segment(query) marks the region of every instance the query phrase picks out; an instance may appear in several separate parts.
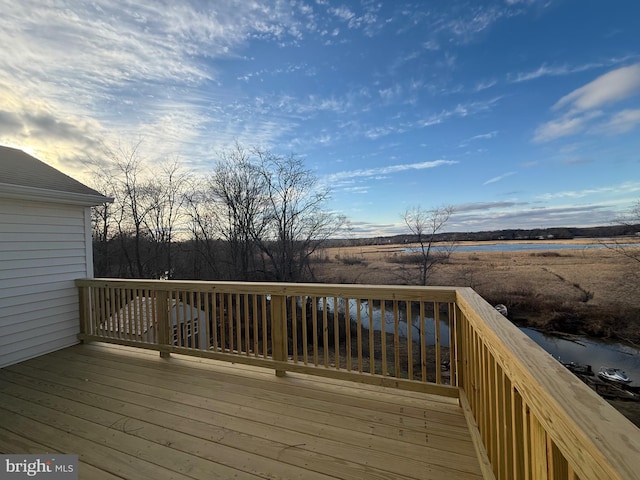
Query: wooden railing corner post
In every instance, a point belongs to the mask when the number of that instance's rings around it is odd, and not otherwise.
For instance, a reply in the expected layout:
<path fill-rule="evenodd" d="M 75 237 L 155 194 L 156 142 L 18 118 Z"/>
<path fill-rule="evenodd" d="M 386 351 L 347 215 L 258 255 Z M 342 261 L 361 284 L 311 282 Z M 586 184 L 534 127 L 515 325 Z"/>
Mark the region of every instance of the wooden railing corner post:
<path fill-rule="evenodd" d="M 273 360 L 287 362 L 286 349 L 286 344 L 287 340 L 286 335 L 286 297 L 279 295 L 272 295 L 270 304 L 271 312 L 271 325 L 272 347 L 272 356 Z M 281 377 L 285 376 L 285 370 L 280 369 L 276 369 L 276 376 Z"/>
<path fill-rule="evenodd" d="M 156 322 L 158 330 L 158 341 L 161 359 L 170 357 L 170 352 L 167 346 L 171 345 L 170 341 L 172 337 L 170 334 L 170 320 L 169 309 L 168 292 L 164 290 L 156 291 Z"/>
<path fill-rule="evenodd" d="M 89 286 L 79 286 L 78 289 L 79 313 L 79 339 L 81 343 L 85 343 L 85 339 L 84 336 L 88 333 L 90 333 L 89 325 L 90 317 L 89 310 L 90 306 L 89 291 Z"/>

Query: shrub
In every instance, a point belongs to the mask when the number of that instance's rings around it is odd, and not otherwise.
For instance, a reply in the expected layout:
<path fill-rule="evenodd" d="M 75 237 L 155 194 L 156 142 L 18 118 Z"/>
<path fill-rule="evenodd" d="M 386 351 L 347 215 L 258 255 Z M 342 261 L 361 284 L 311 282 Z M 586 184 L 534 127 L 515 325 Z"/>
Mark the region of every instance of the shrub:
<path fill-rule="evenodd" d="M 572 255 L 567 254 L 562 254 L 556 251 L 543 251 L 541 252 L 533 252 L 529 255 L 535 257 L 568 257 Z"/>

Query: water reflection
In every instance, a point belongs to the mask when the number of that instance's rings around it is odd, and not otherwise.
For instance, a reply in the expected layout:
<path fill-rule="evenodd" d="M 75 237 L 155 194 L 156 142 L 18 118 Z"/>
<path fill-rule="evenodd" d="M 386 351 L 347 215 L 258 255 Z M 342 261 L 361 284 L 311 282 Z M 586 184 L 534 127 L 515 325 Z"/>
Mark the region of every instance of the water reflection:
<path fill-rule="evenodd" d="M 565 363 L 572 362 L 591 365 L 596 372 L 601 366 L 624 369 L 632 380 L 631 385 L 640 385 L 640 350 L 620 343 L 607 343 L 584 337 L 575 337 L 570 340 L 563 338 L 546 335 L 533 329 L 521 328 L 523 332 L 554 357 Z M 377 332 L 384 323 L 386 333 L 395 333 L 394 309 L 392 301 L 380 302 L 371 302 L 364 300 L 348 299 L 349 320 L 355 325 L 359 315 L 362 328 L 369 328 L 370 323 Z M 408 325 L 411 325 L 412 342 L 418 342 L 420 337 L 420 315 L 419 302 L 411 302 L 412 309 L 407 313 L 406 302 L 398 302 L 398 332 L 401 337 L 406 338 Z M 436 328 L 432 312 L 424 318 L 425 337 L 427 345 L 435 345 Z M 441 346 L 449 347 L 449 327 L 447 314 L 442 312 L 439 324 Z M 333 315 L 335 303 L 339 313 L 345 315 L 347 300 L 341 299 L 326 298 L 326 307 L 329 314 Z M 323 301 L 319 299 L 319 309 L 323 308 Z M 431 303 L 427 301 L 426 306 L 431 307 Z"/>
<path fill-rule="evenodd" d="M 596 373 L 602 366 L 619 368 L 626 371 L 627 375 L 632 379 L 631 385 L 640 386 L 640 350 L 620 343 L 607 343 L 584 337 L 577 337 L 571 340 L 546 335 L 538 331 L 526 328 L 520 329 L 551 355 L 565 363 L 572 362 L 591 365 Z"/>
<path fill-rule="evenodd" d="M 455 245 L 454 252 L 491 252 L 532 251 L 576 250 L 608 248 L 615 247 L 627 248 L 638 247 L 640 244 L 634 243 L 622 243 L 616 244 L 610 243 L 606 244 L 602 243 L 580 244 L 563 243 L 487 243 L 468 245 Z M 410 247 L 405 249 L 405 253 L 419 253 L 420 249 L 416 247 Z M 439 251 L 450 250 L 451 247 L 441 247 L 437 246 L 432 247 L 434 251 Z"/>
<path fill-rule="evenodd" d="M 395 328 L 393 301 L 379 302 L 371 302 L 364 300 L 348 299 L 349 317 L 352 323 L 356 324 L 359 310 L 360 321 L 363 328 L 369 328 L 371 322 L 375 331 L 380 331 L 384 322 L 386 332 L 394 334 Z M 400 337 L 406 338 L 408 325 L 411 325 L 411 337 L 413 342 L 418 342 L 420 338 L 420 313 L 419 302 L 410 302 L 412 307 L 408 313 L 405 302 L 398 302 L 398 330 Z M 435 345 L 436 328 L 433 316 L 424 316 L 425 341 L 427 345 Z M 441 313 L 439 325 L 440 346 L 449 347 L 449 325 L 447 315 Z M 346 299 L 340 298 L 336 301 L 339 314 L 345 314 Z M 334 310 L 334 298 L 327 298 L 327 311 L 332 314 Z M 323 304 L 321 300 L 319 305 L 322 309 Z M 427 303 L 428 307 L 433 304 Z"/>

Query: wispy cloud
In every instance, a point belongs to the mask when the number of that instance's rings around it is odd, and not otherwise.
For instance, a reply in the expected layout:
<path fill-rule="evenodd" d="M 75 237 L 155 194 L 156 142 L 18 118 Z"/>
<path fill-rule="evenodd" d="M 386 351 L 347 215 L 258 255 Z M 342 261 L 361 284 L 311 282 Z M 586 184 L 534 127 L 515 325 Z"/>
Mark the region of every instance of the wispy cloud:
<path fill-rule="evenodd" d="M 357 13 L 347 6 L 342 5 L 338 7 L 332 7 L 328 9 L 328 12 L 340 20 L 346 23 L 349 29 L 362 29 L 366 36 L 373 36 L 381 29 L 383 25 L 379 20 L 377 13 L 381 7 L 379 3 L 370 2 L 364 3 L 362 12 Z"/>
<path fill-rule="evenodd" d="M 640 93 L 640 63 L 626 67 L 620 68 L 607 73 L 597 78 L 591 82 L 575 90 L 561 98 L 551 109 L 558 110 L 567 107 L 572 111 L 580 112 L 602 107 L 611 104 Z"/>
<path fill-rule="evenodd" d="M 619 112 L 612 116 L 608 121 L 601 125 L 596 126 L 596 130 L 609 134 L 618 134 L 630 131 L 640 124 L 640 109 L 628 109 Z"/>
<path fill-rule="evenodd" d="M 640 64 L 635 64 L 611 71 L 601 76 L 564 96 L 552 106 L 552 111 L 560 112 L 564 111 L 559 117 L 541 125 L 535 130 L 533 138 L 534 142 L 544 142 L 567 136 L 584 132 L 613 134 L 627 132 L 639 124 L 638 111 L 629 109 L 611 113 L 604 111 L 625 99 L 640 94 Z M 593 120 L 606 115 L 610 117 L 598 128 L 594 128 Z"/>
<path fill-rule="evenodd" d="M 567 64 L 555 65 L 549 65 L 544 63 L 537 69 L 525 72 L 512 73 L 507 75 L 508 82 L 519 83 L 529 81 L 544 77 L 564 76 L 596 69 L 607 68 L 625 63 L 630 61 L 637 60 L 637 55 L 626 55 L 628 56 L 615 57 L 600 61 L 574 65 Z"/>
<path fill-rule="evenodd" d="M 477 84 L 476 85 L 473 90 L 476 92 L 478 92 L 491 88 L 496 85 L 497 85 L 497 81 L 495 80 L 487 80 L 489 81 L 484 81 Z"/>
<path fill-rule="evenodd" d="M 467 212 L 480 211 L 485 212 L 489 210 L 511 208 L 517 206 L 527 205 L 527 202 L 500 201 L 496 202 L 481 202 L 462 204 L 454 206 L 457 213 L 463 213 Z"/>
<path fill-rule="evenodd" d="M 612 205 L 604 203 L 592 203 L 581 205 L 563 205 L 551 207 L 535 207 L 515 208 L 497 209 L 493 211 L 483 211 L 479 213 L 472 212 L 457 214 L 453 216 L 448 226 L 451 230 L 466 231 L 475 231 L 520 228 L 538 228 L 542 225 L 549 227 L 586 226 L 606 224 L 618 214 L 618 210 Z"/>
<path fill-rule="evenodd" d="M 585 131 L 592 120 L 602 115 L 602 112 L 597 111 L 578 116 L 564 116 L 558 119 L 550 121 L 541 125 L 534 131 L 534 142 L 544 142 L 567 136 L 576 134 Z"/>
<path fill-rule="evenodd" d="M 329 182 L 333 182 L 360 177 L 372 177 L 383 176 L 410 170 L 420 170 L 434 168 L 447 165 L 453 165 L 458 163 L 457 161 L 440 159 L 442 160 L 429 161 L 407 164 L 402 164 L 390 165 L 376 168 L 366 169 L 361 169 L 339 172 L 329 175 L 327 179 Z"/>
<path fill-rule="evenodd" d="M 623 195 L 628 194 L 635 194 L 640 191 L 640 182 L 625 182 L 621 184 L 589 189 L 576 190 L 569 190 L 560 192 L 548 193 L 541 195 L 535 198 L 548 201 L 549 200 L 565 198 L 570 198 L 574 199 L 587 197 L 593 195 L 608 195 L 614 193 Z"/>
<path fill-rule="evenodd" d="M 486 185 L 494 183 L 499 182 L 507 178 L 516 174 L 517 173 L 512 171 L 492 178 L 484 182 L 483 185 Z"/>
<path fill-rule="evenodd" d="M 587 64 L 575 66 L 570 66 L 566 64 L 552 66 L 545 64 L 542 65 L 535 70 L 527 72 L 521 72 L 514 74 L 510 74 L 508 77 L 511 82 L 518 83 L 537 79 L 542 77 L 555 76 L 562 76 L 585 71 L 596 68 L 600 68 L 606 65 L 598 63 L 591 63 Z"/>
<path fill-rule="evenodd" d="M 430 116 L 421 122 L 422 127 L 426 127 L 439 124 L 451 118 L 461 117 L 465 117 L 487 111 L 494 107 L 501 99 L 503 97 L 495 97 L 487 100 L 470 102 L 463 104 L 459 104 L 452 109 L 442 111 L 436 114 Z"/>
<path fill-rule="evenodd" d="M 483 134 L 479 134 L 472 137 L 467 140 L 468 142 L 478 140 L 485 140 L 494 138 L 498 135 L 498 131 L 493 131 Z"/>
<path fill-rule="evenodd" d="M 462 141 L 459 145 L 460 148 L 468 147 L 469 144 L 473 142 L 484 140 L 489 140 L 498 136 L 498 131 L 492 131 L 487 133 L 475 135 L 469 138 Z"/>

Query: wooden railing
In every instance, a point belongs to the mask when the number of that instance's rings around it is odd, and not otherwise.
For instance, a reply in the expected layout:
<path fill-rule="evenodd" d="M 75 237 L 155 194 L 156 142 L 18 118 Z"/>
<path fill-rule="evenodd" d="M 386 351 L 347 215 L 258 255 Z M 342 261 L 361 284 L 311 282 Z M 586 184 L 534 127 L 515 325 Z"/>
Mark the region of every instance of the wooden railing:
<path fill-rule="evenodd" d="M 241 283 L 87 279 L 78 281 L 81 310 L 81 341 L 104 341 L 158 350 L 162 356 L 179 353 L 273 368 L 279 376 L 292 371 L 427 392 L 458 398 L 469 423 L 486 478 L 511 479 L 637 479 L 640 471 L 640 431 L 515 327 L 470 288 L 260 283 Z"/>

